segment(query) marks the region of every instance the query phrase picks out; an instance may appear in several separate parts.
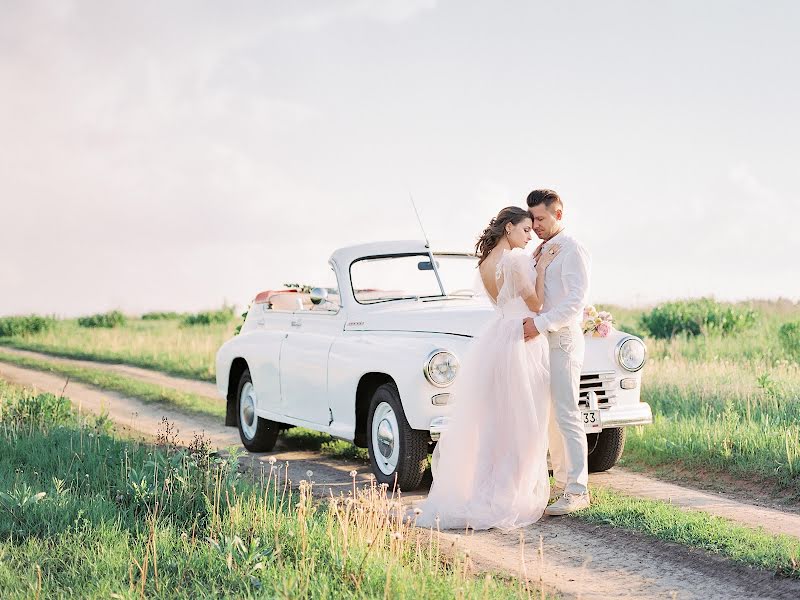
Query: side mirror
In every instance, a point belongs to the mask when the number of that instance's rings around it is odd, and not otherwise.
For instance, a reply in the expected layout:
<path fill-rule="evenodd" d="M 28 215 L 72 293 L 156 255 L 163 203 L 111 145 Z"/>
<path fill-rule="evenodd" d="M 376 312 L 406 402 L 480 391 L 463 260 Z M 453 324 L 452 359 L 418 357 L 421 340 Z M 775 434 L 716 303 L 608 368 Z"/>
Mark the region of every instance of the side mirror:
<path fill-rule="evenodd" d="M 311 290 L 310 295 L 310 299 L 313 305 L 319 305 L 322 303 L 327 301 L 328 297 L 328 291 L 324 288 L 316 287 Z"/>
<path fill-rule="evenodd" d="M 418 270 L 425 271 L 432 271 L 433 269 L 433 265 L 430 260 L 426 261 L 422 261 L 418 263 Z M 436 268 L 438 269 L 440 265 L 438 261 L 436 261 Z"/>

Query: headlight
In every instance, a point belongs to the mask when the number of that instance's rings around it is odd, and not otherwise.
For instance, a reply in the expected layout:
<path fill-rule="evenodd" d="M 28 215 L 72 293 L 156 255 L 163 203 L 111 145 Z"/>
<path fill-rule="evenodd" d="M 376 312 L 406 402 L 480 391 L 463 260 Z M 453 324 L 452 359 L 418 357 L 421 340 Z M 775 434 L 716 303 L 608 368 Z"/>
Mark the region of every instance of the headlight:
<path fill-rule="evenodd" d="M 629 371 L 634 372 L 639 370 L 644 366 L 646 359 L 646 348 L 644 344 L 639 338 L 629 337 L 624 339 L 617 345 L 616 352 L 617 359 L 621 367 Z"/>
<path fill-rule="evenodd" d="M 445 387 L 451 384 L 454 380 L 457 374 L 459 367 L 458 359 L 450 352 L 443 350 L 436 350 L 429 355 L 425 364 L 424 373 L 427 380 L 434 385 L 438 387 Z"/>

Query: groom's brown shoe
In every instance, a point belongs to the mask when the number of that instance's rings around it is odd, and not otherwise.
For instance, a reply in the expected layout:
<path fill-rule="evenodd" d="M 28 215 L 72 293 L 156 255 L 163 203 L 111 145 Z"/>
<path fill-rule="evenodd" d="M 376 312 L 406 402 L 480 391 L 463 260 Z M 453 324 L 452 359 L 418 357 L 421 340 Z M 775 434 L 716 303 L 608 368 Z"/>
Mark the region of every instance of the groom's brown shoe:
<path fill-rule="evenodd" d="M 571 494 L 566 491 L 559 500 L 544 509 L 545 514 L 553 516 L 566 515 L 589 507 L 590 503 L 590 498 L 588 492 L 583 494 Z"/>

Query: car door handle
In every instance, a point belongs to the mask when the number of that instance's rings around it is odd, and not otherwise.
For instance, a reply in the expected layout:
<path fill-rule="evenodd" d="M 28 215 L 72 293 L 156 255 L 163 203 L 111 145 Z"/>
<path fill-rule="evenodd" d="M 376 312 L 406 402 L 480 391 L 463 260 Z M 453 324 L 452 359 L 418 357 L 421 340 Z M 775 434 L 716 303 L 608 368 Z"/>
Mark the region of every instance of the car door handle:
<path fill-rule="evenodd" d="M 294 327 L 300 327 L 302 322 L 300 319 L 292 319 L 290 323 L 291 326 Z"/>

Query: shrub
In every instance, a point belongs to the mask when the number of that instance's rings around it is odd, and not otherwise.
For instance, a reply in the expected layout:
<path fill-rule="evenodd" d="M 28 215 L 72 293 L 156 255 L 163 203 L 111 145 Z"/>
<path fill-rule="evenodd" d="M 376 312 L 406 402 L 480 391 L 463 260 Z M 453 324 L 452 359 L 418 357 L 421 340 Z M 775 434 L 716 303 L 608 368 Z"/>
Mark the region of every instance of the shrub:
<path fill-rule="evenodd" d="M 127 319 L 121 312 L 117 310 L 78 318 L 78 324 L 83 327 L 96 328 L 112 328 L 124 325 Z"/>
<path fill-rule="evenodd" d="M 50 329 L 56 321 L 54 317 L 46 317 L 35 315 L 27 316 L 15 316 L 0 318 L 0 337 L 8 337 L 25 335 L 38 333 Z"/>
<path fill-rule="evenodd" d="M 692 336 L 715 332 L 725 335 L 740 332 L 753 326 L 757 319 L 757 313 L 752 309 L 719 303 L 711 299 L 705 298 L 697 300 L 678 301 L 663 304 L 642 315 L 640 323 L 653 337 L 667 339 L 683 333 Z"/>
<path fill-rule="evenodd" d="M 779 330 L 779 337 L 781 344 L 788 355 L 800 363 L 800 320 L 783 324 Z"/>
<path fill-rule="evenodd" d="M 143 320 L 172 320 L 177 319 L 182 317 L 182 314 L 172 311 L 167 311 L 163 312 L 149 312 L 142 315 L 141 318 Z"/>
<path fill-rule="evenodd" d="M 25 392 L 12 396 L 0 405 L 0 421 L 18 426 L 33 426 L 44 429 L 61 425 L 73 424 L 78 421 L 71 409 L 71 404 L 69 399 L 62 396 L 58 397 L 49 393 L 37 394 L 27 390 Z"/>
<path fill-rule="evenodd" d="M 207 325 L 221 323 L 227 323 L 234 319 L 234 307 L 228 307 L 226 306 L 221 309 L 214 311 L 207 311 L 186 315 L 183 319 L 182 323 L 187 326 L 202 325 Z"/>

